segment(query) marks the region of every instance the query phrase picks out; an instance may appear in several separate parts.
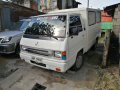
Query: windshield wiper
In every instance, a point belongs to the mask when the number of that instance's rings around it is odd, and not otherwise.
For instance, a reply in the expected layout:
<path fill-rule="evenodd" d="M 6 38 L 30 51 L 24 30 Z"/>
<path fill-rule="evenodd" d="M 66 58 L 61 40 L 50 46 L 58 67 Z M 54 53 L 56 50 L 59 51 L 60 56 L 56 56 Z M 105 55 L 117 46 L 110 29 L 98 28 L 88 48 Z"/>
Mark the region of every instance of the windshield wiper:
<path fill-rule="evenodd" d="M 54 36 L 49 34 L 43 35 L 44 34 L 39 34 L 40 36 L 44 36 L 48 37 L 52 38 L 51 37 L 57 40 L 58 40 L 58 38 Z"/>
<path fill-rule="evenodd" d="M 57 40 L 58 40 L 58 38 L 52 35 L 48 35 L 48 36 L 53 38 Z"/>

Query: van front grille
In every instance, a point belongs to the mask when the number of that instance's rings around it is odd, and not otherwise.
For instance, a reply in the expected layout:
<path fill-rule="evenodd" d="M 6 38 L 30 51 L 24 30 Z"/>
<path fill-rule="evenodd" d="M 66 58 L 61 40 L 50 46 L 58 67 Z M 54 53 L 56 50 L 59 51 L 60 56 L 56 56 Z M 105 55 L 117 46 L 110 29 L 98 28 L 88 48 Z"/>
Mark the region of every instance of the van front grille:
<path fill-rule="evenodd" d="M 50 56 L 51 54 L 49 51 L 41 50 L 29 48 L 28 47 L 25 51 L 29 52 L 30 53 L 42 55 L 46 56 Z"/>
<path fill-rule="evenodd" d="M 46 64 L 40 63 L 34 62 L 36 61 L 31 61 L 31 63 L 38 65 L 45 67 L 46 67 Z"/>

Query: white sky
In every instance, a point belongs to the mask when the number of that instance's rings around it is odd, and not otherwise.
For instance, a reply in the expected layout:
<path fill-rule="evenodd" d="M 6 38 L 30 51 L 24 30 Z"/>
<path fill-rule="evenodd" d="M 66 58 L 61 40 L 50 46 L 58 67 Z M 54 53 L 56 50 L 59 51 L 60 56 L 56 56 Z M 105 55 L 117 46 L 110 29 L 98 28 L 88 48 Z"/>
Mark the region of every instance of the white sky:
<path fill-rule="evenodd" d="M 92 8 L 98 8 L 102 9 L 107 6 L 118 3 L 120 3 L 120 0 L 89 0 L 90 3 L 89 7 Z M 88 0 L 75 0 L 81 2 L 83 4 L 78 6 L 80 7 L 87 7 L 87 2 Z M 5 1 L 7 0 L 2 0 Z"/>
<path fill-rule="evenodd" d="M 94 8 L 98 8 L 102 9 L 107 6 L 118 3 L 120 3 L 120 0 L 89 0 L 90 3 L 89 7 L 90 5 L 90 9 L 91 7 Z M 88 0 L 75 0 L 81 2 L 83 4 L 78 6 L 80 7 L 87 7 L 87 2 Z"/>

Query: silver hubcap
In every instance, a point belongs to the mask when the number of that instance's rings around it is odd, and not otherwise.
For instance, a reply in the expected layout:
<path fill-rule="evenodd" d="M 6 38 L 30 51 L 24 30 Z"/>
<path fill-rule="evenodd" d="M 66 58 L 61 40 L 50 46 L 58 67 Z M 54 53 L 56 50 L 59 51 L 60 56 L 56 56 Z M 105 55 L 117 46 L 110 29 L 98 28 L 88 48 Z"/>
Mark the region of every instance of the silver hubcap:
<path fill-rule="evenodd" d="M 79 68 L 81 67 L 82 63 L 83 56 L 82 58 L 82 56 L 78 56 L 76 60 L 76 67 Z"/>

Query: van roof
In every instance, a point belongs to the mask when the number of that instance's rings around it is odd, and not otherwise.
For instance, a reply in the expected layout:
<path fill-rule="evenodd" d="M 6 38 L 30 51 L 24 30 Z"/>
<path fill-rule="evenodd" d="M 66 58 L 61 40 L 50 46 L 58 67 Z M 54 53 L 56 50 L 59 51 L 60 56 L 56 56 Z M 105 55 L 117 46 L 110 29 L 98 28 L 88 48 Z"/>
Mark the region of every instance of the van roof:
<path fill-rule="evenodd" d="M 100 9 L 87 8 L 75 8 L 71 9 L 67 9 L 57 10 L 49 12 L 47 13 L 72 13 L 72 11 L 81 11 L 85 10 L 83 11 L 89 10 L 100 11 Z"/>
<path fill-rule="evenodd" d="M 32 18 L 36 18 L 42 16 L 55 15 L 67 15 L 67 13 L 58 13 L 60 14 L 56 13 L 49 13 L 45 14 L 36 16 L 29 17 Z"/>
<path fill-rule="evenodd" d="M 88 9 L 86 8 L 74 8 L 72 9 L 68 9 L 56 10 L 49 12 L 47 12 L 51 14 L 52 13 L 73 13 L 71 11 L 84 10 Z"/>
<path fill-rule="evenodd" d="M 75 13 L 76 10 L 77 11 L 85 11 L 89 10 L 96 11 L 100 11 L 100 9 L 96 9 L 88 8 L 74 8 L 72 9 L 67 9 L 57 10 L 51 11 L 46 14 L 35 16 L 30 17 L 32 18 L 41 16 L 54 15 L 65 15 Z M 76 12 L 77 13 L 79 12 Z"/>

